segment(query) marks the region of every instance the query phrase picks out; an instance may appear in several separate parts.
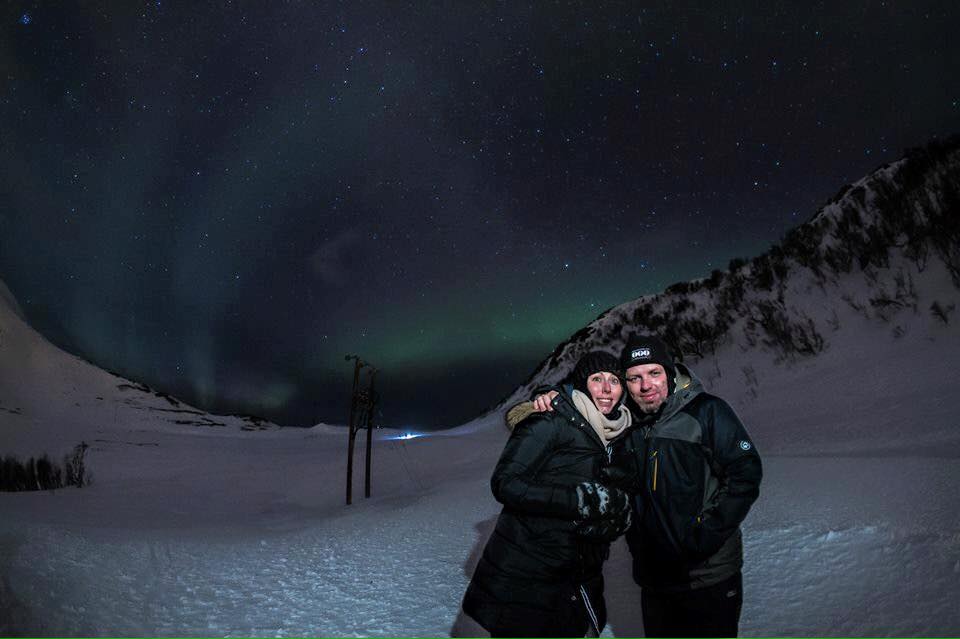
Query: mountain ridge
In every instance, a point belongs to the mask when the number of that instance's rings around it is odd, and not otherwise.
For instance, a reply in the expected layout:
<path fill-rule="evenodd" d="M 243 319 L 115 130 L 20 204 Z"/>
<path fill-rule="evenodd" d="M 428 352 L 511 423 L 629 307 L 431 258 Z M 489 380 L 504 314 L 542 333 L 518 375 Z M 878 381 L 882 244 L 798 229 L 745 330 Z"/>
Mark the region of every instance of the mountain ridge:
<path fill-rule="evenodd" d="M 618 353 L 629 332 L 658 332 L 674 349 L 678 358 L 692 364 L 710 388 L 730 394 L 737 408 L 750 412 L 750 387 L 756 396 L 759 375 L 781 379 L 785 373 L 813 365 L 828 352 L 843 353 L 874 370 L 883 365 L 862 352 L 864 339 L 891 354 L 923 350 L 931 339 L 942 347 L 928 355 L 939 368 L 946 353 L 954 353 L 957 334 L 955 316 L 960 290 L 960 135 L 908 151 L 903 159 L 886 164 L 842 189 L 803 224 L 788 231 L 777 245 L 752 259 L 733 258 L 727 268 L 612 307 L 564 341 L 496 409 L 502 409 L 528 396 L 534 388 L 561 381 L 581 354 L 594 348 Z"/>

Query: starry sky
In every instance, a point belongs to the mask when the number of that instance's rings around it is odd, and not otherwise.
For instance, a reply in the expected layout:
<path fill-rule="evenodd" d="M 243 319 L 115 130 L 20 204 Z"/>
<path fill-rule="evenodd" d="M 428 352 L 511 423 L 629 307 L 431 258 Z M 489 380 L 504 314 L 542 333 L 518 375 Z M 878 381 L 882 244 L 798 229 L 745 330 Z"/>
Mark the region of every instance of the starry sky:
<path fill-rule="evenodd" d="M 428 429 L 459 424 L 503 398 L 561 341 L 611 306 L 761 253 L 846 184 L 917 145 L 960 131 L 960 10 L 955 2 L 571 2 L 31 2 L 8 1 L 0 9 L 0 272 L 36 328 L 69 351 L 210 410 L 258 414 L 288 425 L 347 422 L 353 353 L 378 367 L 381 425 Z"/>

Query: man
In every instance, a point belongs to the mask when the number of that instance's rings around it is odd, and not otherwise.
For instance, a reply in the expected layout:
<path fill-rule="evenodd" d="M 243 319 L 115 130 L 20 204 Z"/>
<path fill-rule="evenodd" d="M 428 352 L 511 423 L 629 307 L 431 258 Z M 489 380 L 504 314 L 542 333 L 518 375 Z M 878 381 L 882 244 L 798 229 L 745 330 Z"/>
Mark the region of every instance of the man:
<path fill-rule="evenodd" d="M 664 342 L 656 336 L 634 335 L 629 337 L 620 357 L 629 397 L 626 403 L 634 417 L 634 427 L 627 433 L 624 445 L 616 448 L 605 471 L 607 482 L 633 493 L 634 519 L 626 538 L 633 557 L 633 577 L 641 587 L 641 602 L 646 636 L 737 636 L 742 599 L 742 540 L 740 525 L 758 495 L 762 472 L 760 457 L 740 420 L 726 401 L 705 392 L 699 380 L 682 364 L 676 364 Z M 536 410 L 547 410 L 553 392 L 535 398 Z"/>

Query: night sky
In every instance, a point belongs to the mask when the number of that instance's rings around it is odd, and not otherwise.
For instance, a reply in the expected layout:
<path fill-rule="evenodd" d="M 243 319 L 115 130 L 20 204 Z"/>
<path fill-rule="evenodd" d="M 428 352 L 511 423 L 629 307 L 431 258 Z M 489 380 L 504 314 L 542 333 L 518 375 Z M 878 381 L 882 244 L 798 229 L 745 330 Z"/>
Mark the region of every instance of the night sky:
<path fill-rule="evenodd" d="M 553 347 L 609 307 L 762 252 L 844 186 L 911 147 L 960 131 L 960 10 L 954 2 L 718 2 L 708 9 L 657 3 L 484 3 L 468 2 L 5 2 L 0 10 L 0 272 L 36 328 L 69 351 L 213 411 L 255 413 L 286 424 L 346 423 L 352 367 L 343 356 L 356 353 L 380 368 L 382 425 L 427 428 L 455 425 L 476 415 L 524 380 Z"/>

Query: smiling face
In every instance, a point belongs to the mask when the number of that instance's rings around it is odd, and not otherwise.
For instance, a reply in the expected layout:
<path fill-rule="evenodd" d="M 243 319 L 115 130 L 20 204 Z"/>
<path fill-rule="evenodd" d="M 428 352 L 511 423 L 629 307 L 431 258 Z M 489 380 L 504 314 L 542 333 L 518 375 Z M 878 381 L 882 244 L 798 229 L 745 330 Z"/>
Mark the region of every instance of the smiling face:
<path fill-rule="evenodd" d="M 586 387 L 594 403 L 600 412 L 607 416 L 617 405 L 623 393 L 623 388 L 618 377 L 614 374 L 609 372 L 597 372 L 589 375 L 586 381 Z"/>
<path fill-rule="evenodd" d="M 654 413 L 661 407 L 668 395 L 668 378 L 664 367 L 659 364 L 643 364 L 630 367 L 626 372 L 625 376 L 627 387 L 631 397 L 642 412 L 647 414 Z"/>

